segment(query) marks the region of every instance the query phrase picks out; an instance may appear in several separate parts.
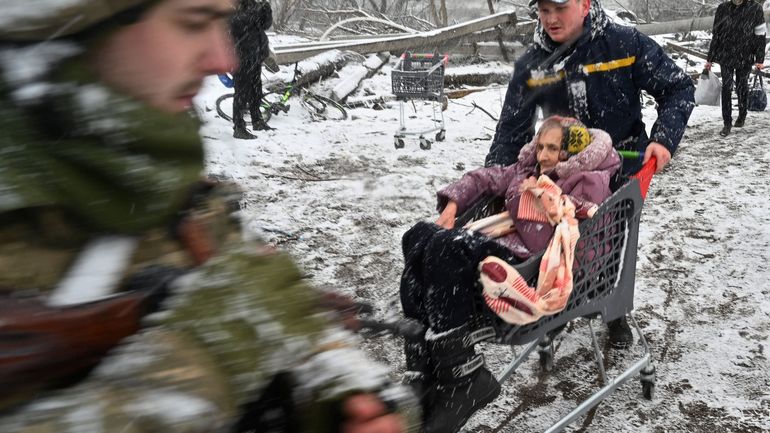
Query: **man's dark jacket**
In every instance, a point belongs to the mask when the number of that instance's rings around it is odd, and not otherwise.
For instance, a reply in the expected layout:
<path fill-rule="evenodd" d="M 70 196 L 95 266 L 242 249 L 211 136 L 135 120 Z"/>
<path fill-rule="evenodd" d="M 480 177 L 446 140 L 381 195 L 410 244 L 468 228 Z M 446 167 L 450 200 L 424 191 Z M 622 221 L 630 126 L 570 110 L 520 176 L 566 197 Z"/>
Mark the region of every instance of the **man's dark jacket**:
<path fill-rule="evenodd" d="M 520 149 L 534 137 L 538 106 L 542 108 L 544 117 L 556 114 L 576 117 L 592 128 L 602 129 L 609 133 L 617 149 L 644 151 L 651 140 L 665 146 L 673 155 L 680 141 L 694 105 L 694 83 L 663 51 L 653 40 L 634 29 L 611 23 L 596 2 L 592 2 L 591 12 L 585 21 L 583 33 L 573 45 L 556 45 L 538 25 L 535 45 L 531 47 L 516 61 L 493 143 L 486 159 L 486 165 L 508 165 L 517 161 Z M 658 117 L 648 138 L 642 118 L 640 90 L 648 92 L 657 102 Z M 640 160 L 624 162 L 624 173 L 632 172 L 640 166 Z"/>
<path fill-rule="evenodd" d="M 742 4 L 736 5 L 729 1 L 721 4 L 717 8 L 714 21 L 713 34 L 707 58 L 709 62 L 713 62 L 734 69 L 744 68 L 756 63 L 763 63 L 765 58 L 765 47 L 766 29 L 762 7 L 753 0 L 745 0 Z"/>
<path fill-rule="evenodd" d="M 269 41 L 265 32 L 272 24 L 272 10 L 268 1 L 242 0 L 231 20 L 231 31 L 241 65 L 261 64 L 269 54 Z"/>

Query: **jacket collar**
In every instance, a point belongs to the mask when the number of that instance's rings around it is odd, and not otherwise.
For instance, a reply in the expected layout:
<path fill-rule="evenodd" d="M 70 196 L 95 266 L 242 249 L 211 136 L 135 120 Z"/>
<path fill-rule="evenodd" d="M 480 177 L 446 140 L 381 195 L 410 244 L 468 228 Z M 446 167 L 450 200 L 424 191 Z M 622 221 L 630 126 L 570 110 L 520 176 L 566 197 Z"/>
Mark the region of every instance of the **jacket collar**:
<path fill-rule="evenodd" d="M 188 114 L 169 114 L 150 107 L 100 84 L 86 66 L 84 56 L 69 57 L 38 71 L 30 69 L 17 80 L 11 80 L 8 73 L 15 65 L 4 62 L 10 58 L 0 54 L 0 62 L 5 69 L 0 81 L 0 100 L 4 107 L 4 114 L 0 119 L 0 126 L 5 136 L 0 138 L 0 212 L 40 206 L 64 209 L 93 228 L 102 231 L 138 232 L 167 223 L 187 196 L 189 185 L 198 180 L 203 170 L 203 148 L 198 134 L 199 122 Z"/>

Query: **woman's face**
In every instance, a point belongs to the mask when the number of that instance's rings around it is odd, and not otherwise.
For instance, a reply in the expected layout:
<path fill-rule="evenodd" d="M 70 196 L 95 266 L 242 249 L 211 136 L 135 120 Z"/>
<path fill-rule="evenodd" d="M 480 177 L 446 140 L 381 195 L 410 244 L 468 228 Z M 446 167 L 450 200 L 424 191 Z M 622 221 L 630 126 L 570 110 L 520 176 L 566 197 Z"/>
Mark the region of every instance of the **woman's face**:
<path fill-rule="evenodd" d="M 562 144 L 562 132 L 561 128 L 551 128 L 540 133 L 536 145 L 536 156 L 542 172 L 547 172 L 553 169 L 560 160 Z"/>

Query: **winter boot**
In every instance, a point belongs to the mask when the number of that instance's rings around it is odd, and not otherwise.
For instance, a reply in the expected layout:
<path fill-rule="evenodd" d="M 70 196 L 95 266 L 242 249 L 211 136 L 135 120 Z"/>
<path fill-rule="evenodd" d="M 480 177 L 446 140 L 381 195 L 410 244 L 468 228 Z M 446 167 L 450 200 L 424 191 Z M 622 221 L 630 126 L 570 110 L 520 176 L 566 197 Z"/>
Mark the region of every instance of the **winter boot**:
<path fill-rule="evenodd" d="M 633 337 L 632 332 L 628 324 L 625 316 L 622 316 L 621 318 L 608 322 L 608 333 L 610 345 L 615 348 L 624 349 L 630 347 L 633 342 Z"/>
<path fill-rule="evenodd" d="M 721 136 L 725 137 L 729 135 L 731 130 L 731 126 L 728 122 L 727 124 L 725 124 L 723 128 L 719 133 Z"/>
<path fill-rule="evenodd" d="M 233 137 L 239 139 L 245 139 L 249 140 L 251 139 L 255 139 L 258 137 L 248 132 L 245 127 L 243 128 L 236 127 L 234 130 Z"/>
<path fill-rule="evenodd" d="M 425 406 L 424 433 L 455 433 L 462 427 L 471 415 L 495 399 L 500 394 L 500 384 L 484 366 L 484 359 L 482 355 L 477 355 L 474 350 L 474 345 L 495 335 L 493 328 L 483 328 L 471 333 L 468 324 L 431 337 L 427 337 L 431 361 L 434 366 L 435 383 L 431 390 L 430 402 Z"/>
<path fill-rule="evenodd" d="M 432 370 L 430 366 L 427 344 L 424 339 L 415 340 L 405 339 L 404 350 L 406 361 L 406 371 L 403 379 L 403 383 L 411 387 L 415 396 L 421 401 L 423 408 L 429 399 L 429 392 L 432 379 Z"/>
<path fill-rule="evenodd" d="M 739 115 L 735 122 L 733 126 L 736 128 L 739 128 L 744 126 L 746 118 L 747 113 L 739 113 Z"/>

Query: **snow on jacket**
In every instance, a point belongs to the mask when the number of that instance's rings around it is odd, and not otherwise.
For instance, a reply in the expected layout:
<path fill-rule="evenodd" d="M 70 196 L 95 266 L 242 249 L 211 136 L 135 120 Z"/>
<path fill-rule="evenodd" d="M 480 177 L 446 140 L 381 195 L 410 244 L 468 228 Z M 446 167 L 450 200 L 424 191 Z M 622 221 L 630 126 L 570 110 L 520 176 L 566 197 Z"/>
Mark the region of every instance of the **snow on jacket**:
<path fill-rule="evenodd" d="M 239 222 L 229 214 L 234 200 L 192 196 L 204 167 L 203 143 L 198 133 L 200 122 L 186 113 L 168 114 L 117 92 L 95 79 L 87 67 L 89 57 L 75 41 L 55 40 L 41 44 L 0 46 L 0 131 L 0 273 L 0 289 L 7 297 L 38 295 L 45 298 L 66 280 L 78 281 L 86 294 L 101 284 L 118 292 L 135 271 L 161 266 L 189 271 L 174 283 L 162 313 L 147 319 L 147 326 L 120 345 L 79 383 L 51 392 L 32 392 L 0 398 L 0 433 L 57 433 L 89 430 L 123 432 L 206 433 L 230 432 L 243 413 L 238 412 L 265 393 L 274 379 L 290 373 L 296 385 L 291 391 L 296 432 L 317 433 L 335 421 L 331 409 L 353 392 L 391 390 L 386 368 L 364 358 L 353 336 L 339 329 L 290 257 L 255 239 L 245 239 Z M 196 232 L 195 243 L 214 254 L 202 264 L 197 262 L 187 232 Z M 94 335 L 106 333 L 95 322 Z M 6 406 L 8 397 L 15 397 L 13 409 Z M 399 398 L 400 390 L 393 387 L 390 397 Z M 8 319 L 0 311 L 0 322 Z"/>
<path fill-rule="evenodd" d="M 458 213 L 465 211 L 484 195 L 501 196 L 505 197 L 505 205 L 513 219 L 516 228 L 514 232 L 495 240 L 508 247 L 519 259 L 525 259 L 545 248 L 553 233 L 554 228 L 546 224 L 518 219 L 517 212 L 521 195 L 519 188 L 520 183 L 530 177 L 539 175 L 534 139 L 520 151 L 518 163 L 512 165 L 485 167 L 468 172 L 458 181 L 446 187 L 438 192 L 438 211 L 442 210 L 450 200 L 458 204 Z M 575 202 L 579 215 L 594 204 L 599 204 L 612 194 L 609 185 L 610 179 L 620 166 L 620 158 L 613 148 L 611 138 L 606 132 L 596 129 L 589 129 L 593 141 L 586 149 L 566 161 L 559 162 L 552 172 L 548 174 L 556 183 Z"/>
<path fill-rule="evenodd" d="M 231 20 L 231 31 L 240 62 L 245 65 L 261 64 L 269 54 L 269 40 L 265 32 L 272 24 L 272 10 L 270 4 L 266 1 L 242 0 Z"/>
<path fill-rule="evenodd" d="M 762 7 L 753 0 L 745 0 L 741 5 L 736 5 L 730 1 L 720 4 L 717 9 L 714 20 L 713 36 L 710 44 L 707 58 L 709 62 L 714 62 L 732 68 L 745 67 L 755 63 L 763 63 L 765 58 L 765 49 L 766 27 Z"/>
<path fill-rule="evenodd" d="M 557 46 L 538 25 L 534 44 L 516 62 L 493 142 L 486 158 L 486 165 L 509 165 L 516 162 L 520 149 L 534 137 L 538 106 L 542 108 L 544 117 L 557 114 L 578 118 L 589 127 L 603 130 L 609 133 L 616 148 L 643 151 L 651 140 L 661 143 L 673 154 L 678 146 L 694 104 L 694 86 L 692 80 L 666 55 L 658 44 L 635 29 L 610 22 L 597 1 L 592 1 L 590 13 L 584 23 L 583 33 L 573 47 Z M 654 97 L 658 106 L 658 115 L 648 139 L 642 118 L 640 96 L 641 89 Z M 627 160 L 623 172 L 632 172 L 637 167 Z"/>

